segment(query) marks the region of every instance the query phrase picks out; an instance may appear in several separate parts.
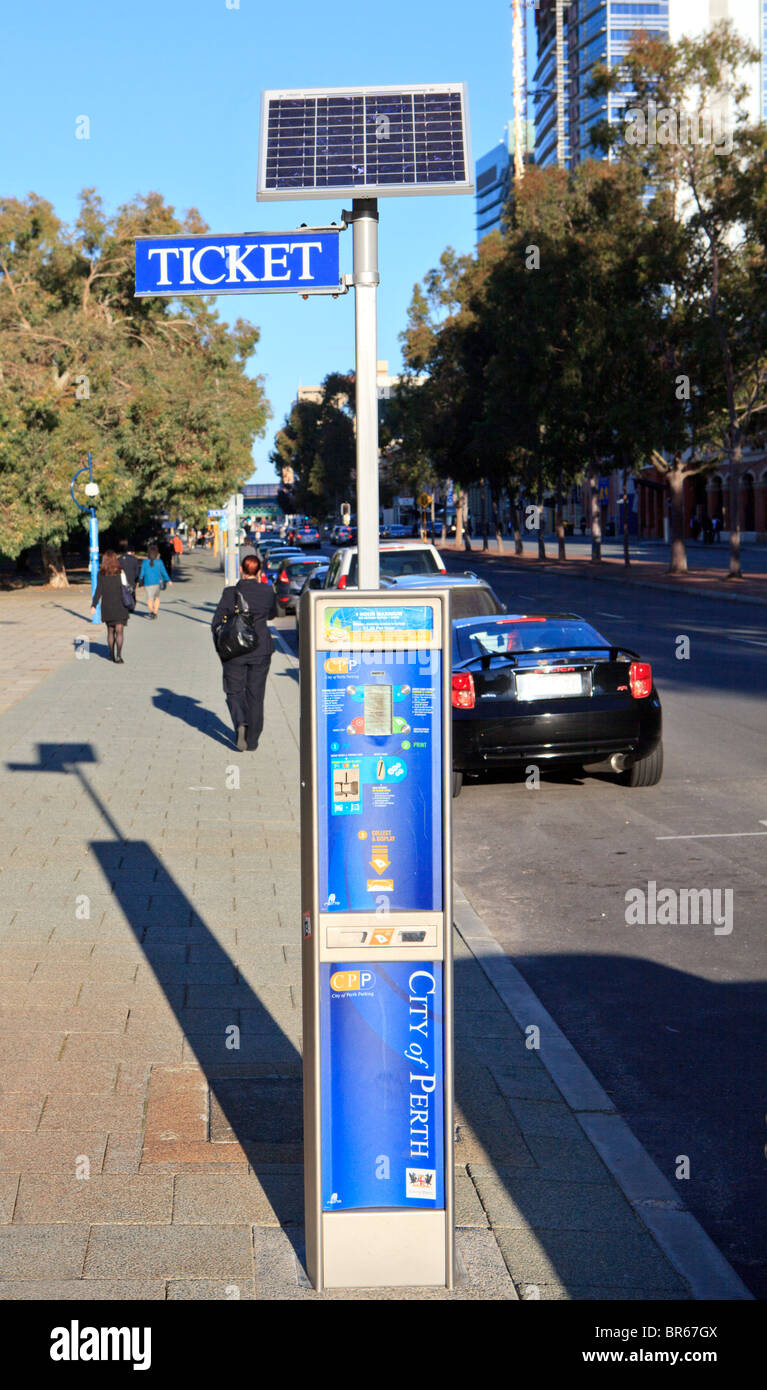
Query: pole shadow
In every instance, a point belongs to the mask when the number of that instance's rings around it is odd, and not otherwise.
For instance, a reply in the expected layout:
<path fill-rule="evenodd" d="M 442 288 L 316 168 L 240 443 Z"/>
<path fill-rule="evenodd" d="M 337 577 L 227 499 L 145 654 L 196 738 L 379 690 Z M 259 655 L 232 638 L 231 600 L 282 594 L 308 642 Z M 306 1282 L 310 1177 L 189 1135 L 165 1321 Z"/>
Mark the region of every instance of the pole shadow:
<path fill-rule="evenodd" d="M 98 762 L 91 744 L 39 744 L 36 764 L 7 763 L 8 770 L 74 775 L 100 813 L 113 838 L 90 843 L 106 881 L 170 1005 L 209 1087 L 208 1141 L 212 1146 L 236 1142 L 241 1146 L 295 1252 L 303 1260 L 303 1179 L 302 1060 L 299 1052 L 211 930 L 203 916 L 146 842 L 125 840 L 116 822 L 87 780 L 81 766 Z M 216 1167 L 216 1149 L 210 1148 L 211 1171 L 228 1172 L 229 1165 Z"/>

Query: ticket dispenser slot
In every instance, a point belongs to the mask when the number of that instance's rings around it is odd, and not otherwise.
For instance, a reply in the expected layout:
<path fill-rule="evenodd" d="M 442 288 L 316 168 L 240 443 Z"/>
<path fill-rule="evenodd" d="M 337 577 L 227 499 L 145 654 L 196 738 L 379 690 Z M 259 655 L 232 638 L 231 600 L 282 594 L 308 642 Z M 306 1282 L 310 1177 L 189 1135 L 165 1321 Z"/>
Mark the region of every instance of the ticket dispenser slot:
<path fill-rule="evenodd" d="M 305 1180 L 308 1272 L 315 1288 L 453 1286 L 454 1264 L 452 989 L 450 612 L 447 592 L 422 590 L 415 594 L 308 591 L 301 598 L 301 782 Z"/>

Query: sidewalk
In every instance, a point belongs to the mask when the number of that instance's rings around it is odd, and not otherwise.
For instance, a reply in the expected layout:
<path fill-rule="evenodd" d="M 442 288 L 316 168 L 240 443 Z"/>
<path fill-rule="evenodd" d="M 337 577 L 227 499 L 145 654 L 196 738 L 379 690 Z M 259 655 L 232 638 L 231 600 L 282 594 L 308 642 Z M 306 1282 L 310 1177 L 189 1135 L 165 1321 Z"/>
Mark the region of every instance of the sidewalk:
<path fill-rule="evenodd" d="M 208 624 L 222 581 L 211 557 L 186 556 L 157 622 L 131 617 L 122 668 L 105 661 L 103 627 L 85 658 L 72 657 L 2 714 L 2 829 L 9 852 L 0 881 L 0 1299 L 317 1299 L 302 1268 L 298 686 L 293 658 L 276 650 L 267 690 L 265 732 L 256 755 L 239 755 L 233 746 Z M 680 1205 L 670 1188 L 653 1188 L 640 1152 L 633 1155 L 619 1184 L 614 1177 L 617 1115 L 459 892 L 456 909 L 458 1290 L 359 1291 L 360 1299 L 688 1299 L 716 1286 L 724 1297 L 743 1297 L 703 1238 L 703 1285 L 682 1277 L 663 1250 L 680 1248 L 663 1231 L 679 1223 Z M 683 1242 L 700 1252 L 699 1228 L 682 1211 Z M 541 1028 L 541 1053 L 527 1047 L 530 1022 Z M 648 1210 L 660 1215 L 653 1232 L 647 1224 Z"/>
<path fill-rule="evenodd" d="M 688 571 L 682 575 L 668 574 L 668 556 L 661 560 L 649 560 L 632 555 L 629 567 L 625 566 L 622 558 L 603 558 L 600 564 L 593 564 L 589 559 L 573 558 L 573 546 L 566 542 L 568 558 L 563 562 L 557 560 L 557 543 L 555 538 L 547 538 L 547 560 L 538 561 L 537 550 L 528 543 L 523 556 L 514 555 L 514 537 L 504 537 L 504 553 L 498 552 L 494 537 L 490 538 L 488 551 L 482 550 L 482 538 L 473 537 L 471 542 L 473 559 L 526 567 L 563 577 L 619 584 L 631 588 L 660 589 L 669 592 L 682 591 L 699 596 L 767 605 L 767 572 L 748 572 L 742 580 L 728 580 L 720 569 L 695 567 L 694 547 L 688 548 Z M 439 551 L 465 556 L 467 565 L 471 564 L 470 552 L 452 542 L 443 546 L 437 541 Z"/>

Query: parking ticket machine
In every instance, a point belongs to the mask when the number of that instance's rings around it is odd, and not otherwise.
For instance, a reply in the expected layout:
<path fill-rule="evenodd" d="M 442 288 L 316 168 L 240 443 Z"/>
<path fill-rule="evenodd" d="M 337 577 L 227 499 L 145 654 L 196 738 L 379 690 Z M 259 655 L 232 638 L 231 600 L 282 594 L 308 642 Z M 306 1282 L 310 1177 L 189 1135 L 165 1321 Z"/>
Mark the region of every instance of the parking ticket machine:
<path fill-rule="evenodd" d="M 315 1288 L 454 1286 L 452 1000 L 450 594 L 425 590 L 410 594 L 305 590 L 300 614 L 302 913 L 305 1186 L 308 1272 Z"/>

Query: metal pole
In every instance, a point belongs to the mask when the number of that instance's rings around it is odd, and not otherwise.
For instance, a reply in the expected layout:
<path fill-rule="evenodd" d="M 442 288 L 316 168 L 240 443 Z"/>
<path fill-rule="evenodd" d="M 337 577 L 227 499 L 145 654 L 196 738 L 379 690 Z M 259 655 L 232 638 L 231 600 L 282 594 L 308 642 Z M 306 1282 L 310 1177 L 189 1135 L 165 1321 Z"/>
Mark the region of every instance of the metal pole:
<path fill-rule="evenodd" d="M 376 199 L 354 199 L 351 220 L 346 213 L 344 218 L 353 222 L 353 282 L 355 291 L 356 399 L 356 484 L 357 506 L 358 583 L 361 589 L 374 590 L 379 589 L 379 502 L 377 374 L 377 287 L 379 283 L 378 262 L 378 212 Z"/>
<path fill-rule="evenodd" d="M 100 559 L 99 554 L 99 545 L 98 522 L 95 507 L 91 505 L 89 524 L 89 551 L 91 586 L 92 598 L 95 593 L 97 585 Z M 89 451 L 88 459 L 89 482 L 93 482 L 92 461 L 92 455 Z M 93 616 L 92 623 L 96 624 L 101 622 L 100 603 Z"/>
<path fill-rule="evenodd" d="M 233 494 L 228 500 L 227 505 L 226 565 L 225 576 L 227 584 L 232 585 L 236 584 L 238 579 L 238 566 L 237 562 L 238 552 L 237 542 L 238 532 L 236 509 L 236 498 Z"/>

